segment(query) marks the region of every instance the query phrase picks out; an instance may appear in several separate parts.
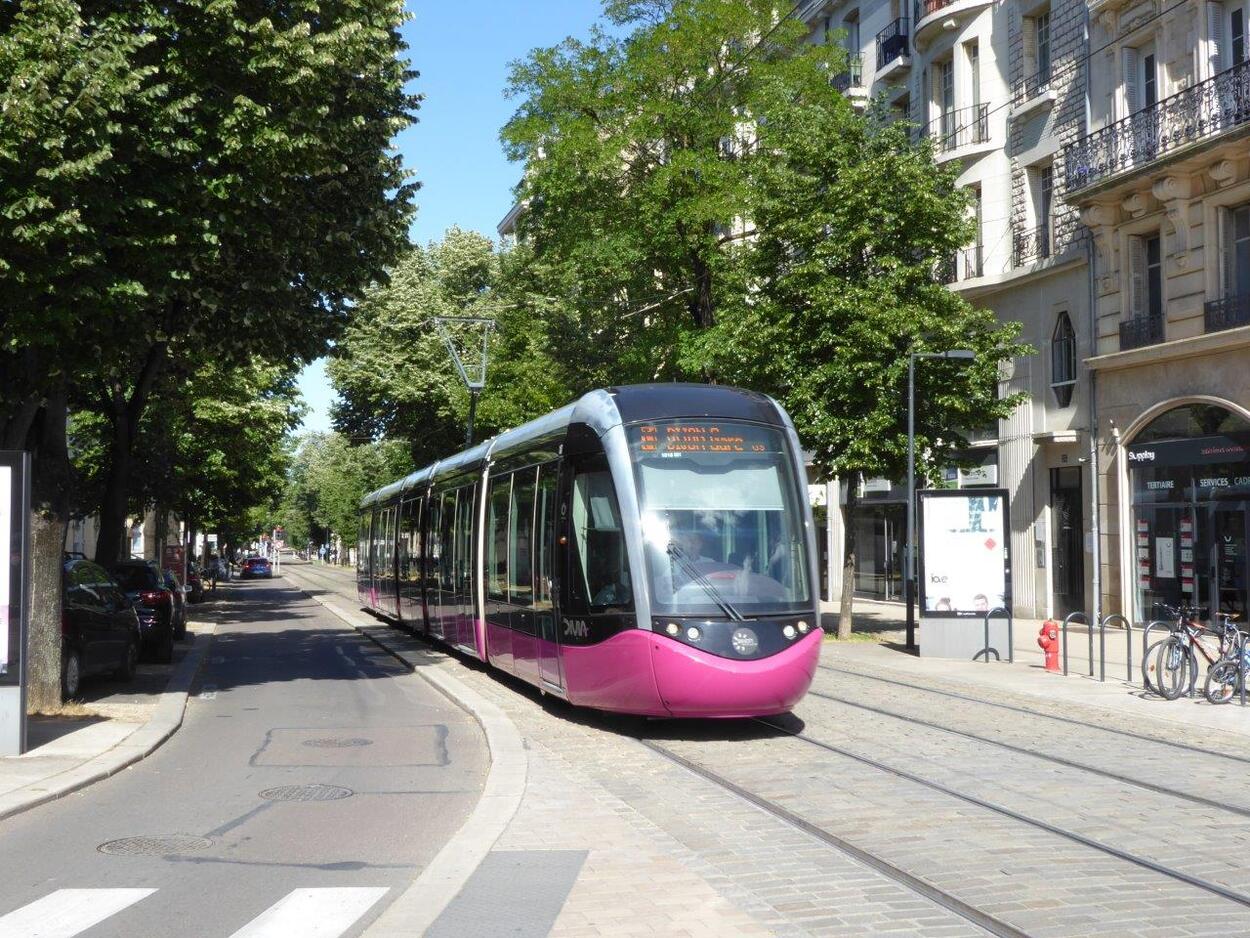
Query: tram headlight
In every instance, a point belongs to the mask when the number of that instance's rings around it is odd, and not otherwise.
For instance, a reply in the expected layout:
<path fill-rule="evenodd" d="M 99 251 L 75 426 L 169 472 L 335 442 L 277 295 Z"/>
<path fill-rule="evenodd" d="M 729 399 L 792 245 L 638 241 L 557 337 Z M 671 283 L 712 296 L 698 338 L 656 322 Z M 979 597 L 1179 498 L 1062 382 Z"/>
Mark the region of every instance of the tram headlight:
<path fill-rule="evenodd" d="M 700 629 L 695 626 L 691 626 L 687 628 L 686 633 L 687 638 L 691 641 L 698 641 L 702 635 Z"/>
<path fill-rule="evenodd" d="M 809 623 L 805 620 L 801 620 L 797 623 L 797 627 L 799 634 L 807 634 L 810 629 Z"/>
<path fill-rule="evenodd" d="M 674 622 L 669 622 L 666 627 L 666 631 L 669 636 L 675 637 L 679 635 L 680 631 L 680 626 Z"/>
<path fill-rule="evenodd" d="M 731 643 L 734 651 L 738 654 L 744 656 L 751 656 L 759 649 L 759 641 L 754 631 L 745 627 L 741 627 L 734 630 L 731 637 Z"/>
<path fill-rule="evenodd" d="M 783 627 L 782 632 L 785 638 L 791 640 L 795 638 L 797 634 L 795 627 L 787 624 Z"/>

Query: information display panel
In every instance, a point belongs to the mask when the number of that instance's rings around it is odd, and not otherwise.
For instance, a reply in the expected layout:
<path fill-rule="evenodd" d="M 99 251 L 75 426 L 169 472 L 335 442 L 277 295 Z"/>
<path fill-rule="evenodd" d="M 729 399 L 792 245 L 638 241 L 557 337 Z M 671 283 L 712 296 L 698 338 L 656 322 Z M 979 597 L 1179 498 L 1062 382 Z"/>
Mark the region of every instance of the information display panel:
<path fill-rule="evenodd" d="M 919 532 L 920 610 L 922 617 L 981 617 L 994 608 L 1011 608 L 1010 547 L 1007 493 L 1006 489 L 962 489 L 920 491 Z"/>
<path fill-rule="evenodd" d="M 688 453 L 707 454 L 749 454 L 770 453 L 779 451 L 779 439 L 774 429 L 739 423 L 721 423 L 709 421 L 688 421 L 649 425 L 640 425 L 630 428 L 632 440 L 638 452 L 647 456 L 677 456 Z"/>

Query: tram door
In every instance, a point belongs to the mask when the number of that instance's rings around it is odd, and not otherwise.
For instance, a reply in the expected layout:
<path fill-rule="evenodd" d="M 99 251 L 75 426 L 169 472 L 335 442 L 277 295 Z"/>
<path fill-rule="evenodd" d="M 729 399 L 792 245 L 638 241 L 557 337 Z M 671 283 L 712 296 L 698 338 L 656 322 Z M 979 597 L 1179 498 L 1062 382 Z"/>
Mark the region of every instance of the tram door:
<path fill-rule="evenodd" d="M 459 646 L 476 653 L 472 583 L 473 553 L 472 547 L 473 513 L 476 485 L 462 487 L 457 491 L 454 536 L 455 572 L 452 601 L 454 622 L 453 641 Z"/>
<path fill-rule="evenodd" d="M 538 654 L 539 676 L 543 682 L 559 687 L 563 686 L 560 666 L 558 616 L 556 601 L 558 586 L 555 577 L 556 566 L 555 561 L 558 486 L 558 463 L 550 463 L 540 467 L 535 495 L 535 509 L 534 518 L 536 547 L 534 561 L 535 570 L 534 593 L 535 630 L 538 640 Z"/>

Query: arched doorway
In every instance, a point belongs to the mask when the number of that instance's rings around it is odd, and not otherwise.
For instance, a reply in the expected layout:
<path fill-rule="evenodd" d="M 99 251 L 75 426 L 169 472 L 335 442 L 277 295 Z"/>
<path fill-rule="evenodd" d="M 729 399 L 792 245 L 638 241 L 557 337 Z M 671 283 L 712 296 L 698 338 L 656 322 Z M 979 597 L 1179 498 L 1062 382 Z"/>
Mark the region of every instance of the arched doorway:
<path fill-rule="evenodd" d="M 1132 574 L 1135 615 L 1139 621 L 1161 617 L 1158 605 L 1197 605 L 1205 618 L 1213 611 L 1239 614 L 1244 620 L 1248 605 L 1250 521 L 1250 420 L 1227 408 L 1210 402 L 1193 402 L 1167 409 L 1148 421 L 1125 448 L 1131 503 Z"/>

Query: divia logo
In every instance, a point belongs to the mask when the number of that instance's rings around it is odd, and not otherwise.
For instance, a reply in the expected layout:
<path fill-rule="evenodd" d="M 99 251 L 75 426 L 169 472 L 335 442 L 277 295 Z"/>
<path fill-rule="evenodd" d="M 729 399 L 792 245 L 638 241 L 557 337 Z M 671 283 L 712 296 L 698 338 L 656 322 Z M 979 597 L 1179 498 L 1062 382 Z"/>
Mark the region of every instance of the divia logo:
<path fill-rule="evenodd" d="M 1127 456 L 1130 462 L 1154 462 L 1156 457 L 1155 451 L 1142 449 L 1144 450 L 1129 450 Z"/>

